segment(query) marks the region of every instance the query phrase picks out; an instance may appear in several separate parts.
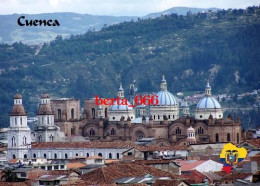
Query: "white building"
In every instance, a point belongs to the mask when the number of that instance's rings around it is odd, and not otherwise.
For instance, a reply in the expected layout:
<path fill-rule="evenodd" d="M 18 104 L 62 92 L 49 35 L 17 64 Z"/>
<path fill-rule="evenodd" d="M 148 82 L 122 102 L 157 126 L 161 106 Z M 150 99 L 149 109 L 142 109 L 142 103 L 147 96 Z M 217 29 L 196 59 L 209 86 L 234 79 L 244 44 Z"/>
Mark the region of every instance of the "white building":
<path fill-rule="evenodd" d="M 14 96 L 14 105 L 9 115 L 10 119 L 10 127 L 8 130 L 8 134 L 7 139 L 8 137 L 8 151 L 7 158 L 10 159 L 14 159 L 18 158 L 20 159 L 24 158 L 25 159 L 29 158 L 29 156 L 31 145 L 31 131 L 29 127 L 27 125 L 27 114 L 22 104 L 22 97 L 19 93 Z"/>
<path fill-rule="evenodd" d="M 167 117 L 168 121 L 173 121 L 179 118 L 179 107 L 176 98 L 168 91 L 167 90 L 167 83 L 164 76 L 163 75 L 160 86 L 161 91 L 156 94 L 158 97 L 158 104 L 156 105 L 151 105 L 150 110 L 150 116 L 151 114 L 154 121 L 154 122 L 159 121 L 164 121 L 164 117 Z"/>
<path fill-rule="evenodd" d="M 202 120 L 209 119 L 210 114 L 213 118 L 214 120 L 215 118 L 218 119 L 223 118 L 223 110 L 221 106 L 217 100 L 213 97 L 212 96 L 211 91 L 211 87 L 209 84 L 209 82 L 208 81 L 205 90 L 205 94 L 204 98 L 201 99 L 197 105 L 195 112 L 195 119 Z"/>

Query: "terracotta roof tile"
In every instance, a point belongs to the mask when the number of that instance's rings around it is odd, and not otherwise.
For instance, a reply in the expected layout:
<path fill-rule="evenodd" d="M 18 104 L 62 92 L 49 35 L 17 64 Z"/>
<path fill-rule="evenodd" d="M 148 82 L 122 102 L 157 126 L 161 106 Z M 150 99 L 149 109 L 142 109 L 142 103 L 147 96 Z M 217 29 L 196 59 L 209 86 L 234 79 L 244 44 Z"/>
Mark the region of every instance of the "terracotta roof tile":
<path fill-rule="evenodd" d="M 74 163 L 67 163 L 67 169 L 78 169 L 86 166 L 86 164 L 84 163 L 76 162 Z"/>
<path fill-rule="evenodd" d="M 195 181 L 192 183 L 202 183 L 203 181 L 206 177 L 205 175 L 196 170 L 193 170 L 183 173 L 183 177 L 185 177 L 189 179 Z"/>
<path fill-rule="evenodd" d="M 184 181 L 180 180 L 156 180 L 153 185 L 154 186 L 176 186 L 180 184 L 180 183 Z"/>
<path fill-rule="evenodd" d="M 227 174 L 221 179 L 224 180 L 231 180 L 240 179 L 244 179 L 251 175 L 252 175 L 252 173 L 248 173 L 238 172 L 232 172 L 234 173 Z"/>
<path fill-rule="evenodd" d="M 172 174 L 143 164 L 125 163 L 112 163 L 114 164 L 110 164 L 106 167 L 103 167 L 82 175 L 81 178 L 87 182 L 87 184 L 96 184 L 113 183 L 113 181 L 121 178 L 128 177 L 142 177 L 146 175 L 146 174 L 150 174 L 155 177 L 169 177 L 173 178 L 174 177 L 179 177 Z"/>
<path fill-rule="evenodd" d="M 257 139 L 252 139 L 244 141 L 255 147 L 256 148 L 260 148 L 260 139 L 259 138 Z"/>

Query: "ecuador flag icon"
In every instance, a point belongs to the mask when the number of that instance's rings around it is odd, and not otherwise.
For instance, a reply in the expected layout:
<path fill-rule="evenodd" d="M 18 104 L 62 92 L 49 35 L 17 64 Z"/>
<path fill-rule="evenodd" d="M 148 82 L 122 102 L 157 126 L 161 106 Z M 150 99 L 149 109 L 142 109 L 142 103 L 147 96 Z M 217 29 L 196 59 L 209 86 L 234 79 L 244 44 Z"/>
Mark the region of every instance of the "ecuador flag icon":
<path fill-rule="evenodd" d="M 224 163 L 223 170 L 224 172 L 225 170 L 228 174 L 231 171 L 232 167 L 232 165 L 237 164 L 239 162 L 240 162 L 246 157 L 247 153 L 246 149 L 242 147 L 240 148 L 237 147 L 231 143 L 227 143 L 229 144 L 225 144 L 222 151 L 221 152 L 220 157 L 220 161 Z"/>

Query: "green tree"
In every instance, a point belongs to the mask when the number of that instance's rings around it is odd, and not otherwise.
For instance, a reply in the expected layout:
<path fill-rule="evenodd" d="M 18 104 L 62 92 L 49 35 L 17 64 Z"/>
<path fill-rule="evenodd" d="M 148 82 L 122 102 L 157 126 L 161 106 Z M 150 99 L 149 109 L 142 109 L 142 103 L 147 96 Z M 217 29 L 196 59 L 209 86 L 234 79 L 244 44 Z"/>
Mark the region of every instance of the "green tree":
<path fill-rule="evenodd" d="M 15 170 L 10 168 L 6 168 L 2 171 L 1 175 L 2 173 L 1 180 L 4 180 L 6 182 L 16 182 L 18 179 L 15 173 L 13 173 L 13 170 Z"/>

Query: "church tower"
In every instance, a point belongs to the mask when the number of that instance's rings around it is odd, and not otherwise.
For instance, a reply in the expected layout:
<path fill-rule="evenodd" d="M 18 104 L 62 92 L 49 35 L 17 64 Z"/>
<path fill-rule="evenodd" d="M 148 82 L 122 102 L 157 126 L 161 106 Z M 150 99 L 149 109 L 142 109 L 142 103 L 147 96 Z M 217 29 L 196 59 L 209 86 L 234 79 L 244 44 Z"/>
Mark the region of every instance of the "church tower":
<path fill-rule="evenodd" d="M 41 95 L 41 102 L 38 109 L 37 116 L 38 121 L 35 129 L 35 135 L 36 133 L 35 140 L 37 142 L 53 142 L 58 141 L 58 137 L 57 133 L 58 131 L 58 127 L 54 125 L 54 113 L 52 110 L 50 103 L 50 98 L 48 94 L 45 93 Z"/>
<path fill-rule="evenodd" d="M 124 90 L 122 86 L 122 83 L 120 83 L 120 86 L 118 90 L 118 95 L 117 96 L 122 99 L 123 97 L 124 99 Z"/>
<path fill-rule="evenodd" d="M 8 160 L 13 159 L 25 159 L 29 158 L 29 151 L 31 147 L 31 131 L 29 127 L 27 125 L 27 114 L 22 104 L 22 97 L 19 93 L 14 96 L 14 105 L 9 115 L 10 119 L 10 126 L 8 130 L 8 155 Z"/>
<path fill-rule="evenodd" d="M 190 126 L 187 130 L 187 142 L 188 146 L 190 144 L 195 144 L 196 143 L 195 130 L 194 128 Z"/>

